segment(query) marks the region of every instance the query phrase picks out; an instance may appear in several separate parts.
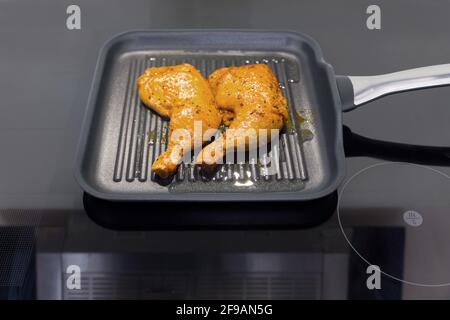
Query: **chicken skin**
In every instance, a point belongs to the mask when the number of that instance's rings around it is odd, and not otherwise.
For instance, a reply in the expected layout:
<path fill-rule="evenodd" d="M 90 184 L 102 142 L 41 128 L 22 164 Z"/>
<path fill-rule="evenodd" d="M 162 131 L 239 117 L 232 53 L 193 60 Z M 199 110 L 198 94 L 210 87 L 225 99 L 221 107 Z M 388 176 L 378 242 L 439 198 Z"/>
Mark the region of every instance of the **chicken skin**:
<path fill-rule="evenodd" d="M 288 118 L 287 103 L 278 85 L 278 81 L 268 66 L 264 64 L 256 64 L 237 67 L 227 67 L 219 69 L 212 73 L 208 79 L 218 106 L 222 114 L 224 123 L 228 128 L 223 135 L 204 148 L 197 157 L 196 163 L 207 169 L 211 169 L 223 159 L 225 153 L 235 148 L 240 149 L 248 149 L 249 141 L 254 138 L 259 139 L 260 129 L 266 129 L 267 141 L 270 141 L 271 129 L 281 129 Z"/>
<path fill-rule="evenodd" d="M 214 97 L 207 81 L 196 68 L 189 64 L 181 64 L 173 66 L 149 68 L 137 79 L 137 86 L 139 97 L 145 105 L 164 117 L 170 118 L 168 144 L 166 151 L 160 154 L 152 165 L 152 171 L 162 178 L 167 178 L 175 173 L 185 154 L 193 149 L 195 141 L 199 141 L 202 146 L 205 131 L 209 129 L 216 129 L 220 126 L 222 119 L 221 115 L 216 105 Z M 172 134 L 178 129 L 185 129 L 179 131 L 183 134 Z M 201 130 L 194 130 L 195 124 L 198 129 L 198 124 L 201 124 Z"/>

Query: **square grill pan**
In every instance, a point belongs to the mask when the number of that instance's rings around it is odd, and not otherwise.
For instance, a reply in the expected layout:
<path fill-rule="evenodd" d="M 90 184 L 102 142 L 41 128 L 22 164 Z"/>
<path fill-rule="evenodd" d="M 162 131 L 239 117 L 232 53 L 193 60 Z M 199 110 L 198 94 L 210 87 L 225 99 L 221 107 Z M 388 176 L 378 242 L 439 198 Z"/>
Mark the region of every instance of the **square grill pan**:
<path fill-rule="evenodd" d="M 342 177 L 342 165 L 343 155 L 339 141 L 340 106 L 336 98 L 336 87 L 331 67 L 323 61 L 319 47 L 310 39 L 296 34 L 283 32 L 189 31 L 150 32 L 146 31 L 136 31 L 119 35 L 108 42 L 101 51 L 90 96 L 79 147 L 76 175 L 84 190 L 95 197 L 111 200 L 183 200 L 229 201 L 234 200 L 310 200 L 325 196 L 335 190 Z M 288 102 L 290 122 L 282 132 L 279 143 L 271 146 L 269 153 L 259 157 L 271 156 L 275 174 L 267 174 L 267 169 L 256 159 L 250 159 L 246 163 L 222 165 L 212 179 L 205 179 L 194 165 L 182 163 L 172 181 L 160 181 L 151 171 L 151 163 L 167 147 L 168 121 L 146 107 L 141 103 L 136 90 L 136 79 L 146 68 L 178 64 L 191 63 L 206 77 L 217 68 L 257 63 L 265 63 L 272 69 Z M 298 115 L 306 118 L 306 122 L 298 122 Z"/>

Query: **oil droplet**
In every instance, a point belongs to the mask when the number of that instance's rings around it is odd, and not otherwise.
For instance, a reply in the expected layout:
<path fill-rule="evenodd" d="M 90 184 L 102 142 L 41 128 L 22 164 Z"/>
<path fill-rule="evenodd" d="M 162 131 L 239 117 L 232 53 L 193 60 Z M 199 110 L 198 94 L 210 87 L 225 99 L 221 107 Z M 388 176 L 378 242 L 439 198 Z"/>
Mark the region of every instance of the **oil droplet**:
<path fill-rule="evenodd" d="M 296 127 L 301 127 L 301 126 L 306 120 L 300 113 L 296 111 L 295 114 L 295 119 Z M 286 122 L 285 124 L 288 132 L 291 132 L 295 130 L 291 116 L 289 114 L 289 117 Z"/>
<path fill-rule="evenodd" d="M 252 186 L 255 184 L 250 180 L 246 180 L 248 181 L 242 182 L 237 181 L 233 184 L 236 186 L 239 187 L 247 187 Z"/>
<path fill-rule="evenodd" d="M 156 133 L 153 129 L 153 131 L 149 131 L 147 135 L 148 135 L 148 144 L 153 145 L 155 143 L 156 137 Z"/>
<path fill-rule="evenodd" d="M 313 139 L 313 134 L 311 130 L 307 129 L 302 129 L 300 133 L 301 133 L 302 140 L 303 142 L 308 141 Z"/>
<path fill-rule="evenodd" d="M 298 112 L 295 113 L 296 119 L 296 121 L 299 126 L 304 122 L 307 120 Z"/>

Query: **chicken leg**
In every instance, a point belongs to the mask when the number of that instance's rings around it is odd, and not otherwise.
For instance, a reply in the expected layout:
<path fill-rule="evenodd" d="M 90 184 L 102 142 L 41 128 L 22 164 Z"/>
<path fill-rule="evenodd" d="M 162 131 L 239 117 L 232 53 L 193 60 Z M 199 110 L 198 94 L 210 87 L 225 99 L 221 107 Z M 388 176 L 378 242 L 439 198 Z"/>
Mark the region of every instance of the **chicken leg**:
<path fill-rule="evenodd" d="M 137 80 L 138 95 L 144 104 L 162 116 L 170 118 L 168 144 L 166 151 L 159 155 L 152 165 L 152 172 L 163 178 L 167 178 L 176 172 L 177 168 L 185 153 L 190 152 L 193 147 L 195 141 L 200 141 L 200 147 L 203 142 L 204 134 L 208 129 L 217 129 L 221 123 L 222 119 L 209 85 L 205 78 L 192 65 L 186 64 L 153 68 L 148 68 Z M 200 124 L 201 130 L 194 130 L 196 123 Z M 180 134 L 174 134 L 178 129 Z"/>
<path fill-rule="evenodd" d="M 270 141 L 271 129 L 281 129 L 288 117 L 287 103 L 281 92 L 276 78 L 269 67 L 264 64 L 257 64 L 238 67 L 228 67 L 219 69 L 210 75 L 208 79 L 218 106 L 223 115 L 224 124 L 229 126 L 223 135 L 204 148 L 197 157 L 196 163 L 209 170 L 222 160 L 226 152 L 236 148 L 247 148 L 253 136 L 258 140 L 263 128 L 267 136 L 266 141 Z"/>

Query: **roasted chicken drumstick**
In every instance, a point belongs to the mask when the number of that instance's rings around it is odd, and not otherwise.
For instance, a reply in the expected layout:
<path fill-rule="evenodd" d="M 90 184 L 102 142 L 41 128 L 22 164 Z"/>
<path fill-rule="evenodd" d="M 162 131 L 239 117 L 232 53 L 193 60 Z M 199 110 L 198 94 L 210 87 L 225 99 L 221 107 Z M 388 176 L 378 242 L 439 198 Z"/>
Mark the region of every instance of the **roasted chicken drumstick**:
<path fill-rule="evenodd" d="M 160 154 L 152 165 L 152 171 L 162 178 L 167 178 L 176 172 L 178 166 L 182 160 L 184 154 L 192 149 L 195 141 L 203 141 L 203 133 L 208 129 L 217 129 L 222 121 L 221 115 L 215 103 L 209 84 L 196 68 L 188 64 L 163 67 L 149 68 L 137 79 L 138 94 L 144 104 L 162 116 L 170 118 L 168 144 L 166 151 Z M 171 135 L 177 129 L 185 129 L 189 134 L 190 139 L 179 135 Z M 202 130 L 195 130 L 195 138 L 194 133 L 194 121 L 199 121 Z"/>

